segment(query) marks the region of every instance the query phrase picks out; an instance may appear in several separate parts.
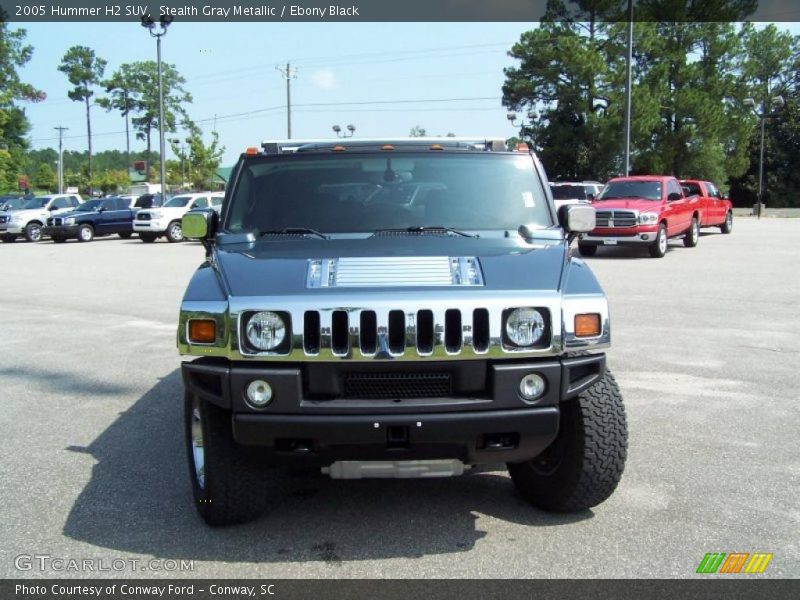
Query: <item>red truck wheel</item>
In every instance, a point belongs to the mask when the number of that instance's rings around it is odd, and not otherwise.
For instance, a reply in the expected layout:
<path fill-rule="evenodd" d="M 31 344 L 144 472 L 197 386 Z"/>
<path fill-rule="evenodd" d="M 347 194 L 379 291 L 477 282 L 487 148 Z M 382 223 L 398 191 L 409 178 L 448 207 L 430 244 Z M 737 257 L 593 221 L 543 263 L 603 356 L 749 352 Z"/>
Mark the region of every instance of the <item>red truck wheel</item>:
<path fill-rule="evenodd" d="M 693 217 L 691 222 L 690 229 L 686 233 L 684 237 L 684 245 L 691 248 L 696 247 L 699 240 L 699 224 L 697 218 Z"/>
<path fill-rule="evenodd" d="M 648 248 L 651 257 L 656 258 L 662 258 L 667 253 L 667 232 L 665 224 L 662 223 L 659 227 L 658 233 L 655 240 Z"/>

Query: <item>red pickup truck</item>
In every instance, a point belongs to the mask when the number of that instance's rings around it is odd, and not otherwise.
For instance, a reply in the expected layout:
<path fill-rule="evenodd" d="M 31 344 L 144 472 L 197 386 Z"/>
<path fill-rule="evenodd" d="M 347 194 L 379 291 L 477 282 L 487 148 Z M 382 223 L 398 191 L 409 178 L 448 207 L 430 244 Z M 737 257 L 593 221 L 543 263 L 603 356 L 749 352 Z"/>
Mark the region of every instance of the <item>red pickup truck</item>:
<path fill-rule="evenodd" d="M 712 182 L 700 180 L 681 180 L 681 185 L 686 196 L 693 202 L 696 196 L 699 200 L 700 220 L 700 227 L 719 227 L 723 234 L 731 233 L 733 225 L 733 213 L 731 201 L 723 196 L 718 187 Z"/>
<path fill-rule="evenodd" d="M 647 247 L 652 258 L 661 258 L 667 253 L 668 238 L 682 237 L 686 247 L 696 247 L 699 237 L 701 202 L 699 197 L 687 199 L 677 179 L 671 176 L 629 176 L 610 179 L 603 191 L 592 203 L 596 210 L 596 229 L 579 237 L 578 248 L 582 256 L 593 256 L 599 246 L 635 245 Z"/>

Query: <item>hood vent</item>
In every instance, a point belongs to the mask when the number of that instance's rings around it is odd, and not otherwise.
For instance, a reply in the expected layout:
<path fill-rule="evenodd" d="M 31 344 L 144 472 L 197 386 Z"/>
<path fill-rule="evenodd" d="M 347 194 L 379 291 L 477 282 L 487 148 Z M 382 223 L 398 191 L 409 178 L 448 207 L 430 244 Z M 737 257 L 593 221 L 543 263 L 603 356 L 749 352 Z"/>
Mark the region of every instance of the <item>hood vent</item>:
<path fill-rule="evenodd" d="M 476 257 L 347 257 L 313 259 L 309 261 L 306 281 L 309 288 L 354 287 L 400 287 L 483 286 L 484 282 L 479 262 Z"/>

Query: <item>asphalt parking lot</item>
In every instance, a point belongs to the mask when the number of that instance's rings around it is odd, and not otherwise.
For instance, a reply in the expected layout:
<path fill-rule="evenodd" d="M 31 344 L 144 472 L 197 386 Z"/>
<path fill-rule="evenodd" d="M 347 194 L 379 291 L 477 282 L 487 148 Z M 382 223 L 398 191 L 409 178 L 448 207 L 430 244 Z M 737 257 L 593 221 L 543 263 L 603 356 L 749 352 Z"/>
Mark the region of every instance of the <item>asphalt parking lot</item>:
<path fill-rule="evenodd" d="M 798 365 L 800 361 L 800 220 L 739 218 L 730 237 L 708 229 L 693 250 L 674 240 L 665 259 L 649 259 L 645 250 L 602 249 L 589 261 L 608 293 L 612 306 L 613 347 L 608 356 L 626 401 L 630 432 L 629 463 L 616 495 L 595 510 L 575 515 L 550 515 L 528 507 L 516 495 L 504 469 L 450 479 L 418 481 L 331 481 L 324 478 L 283 478 L 269 513 L 255 523 L 223 529 L 206 528 L 193 510 L 182 441 L 181 386 L 174 338 L 179 302 L 192 271 L 203 259 L 199 244 L 144 244 L 137 240 L 100 239 L 90 244 L 0 244 L 2 335 L 0 339 L 0 455 L 0 577 L 37 576 L 333 577 L 340 578 L 385 577 L 691 577 L 706 552 L 769 552 L 775 555 L 763 576 L 800 577 L 800 482 Z M 135 570 L 72 573 L 16 569 L 18 555 L 47 555 L 60 558 L 194 560 L 193 568 L 178 572 Z"/>

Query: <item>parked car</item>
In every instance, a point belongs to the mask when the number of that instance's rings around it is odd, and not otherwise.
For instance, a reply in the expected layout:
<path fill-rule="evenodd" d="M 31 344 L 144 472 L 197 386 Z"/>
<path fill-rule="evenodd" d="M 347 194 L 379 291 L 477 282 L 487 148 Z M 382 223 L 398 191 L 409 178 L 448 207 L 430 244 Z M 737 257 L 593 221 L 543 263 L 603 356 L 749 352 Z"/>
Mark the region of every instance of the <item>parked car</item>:
<path fill-rule="evenodd" d="M 552 511 L 584 511 L 611 496 L 625 466 L 627 430 L 622 399 L 602 353 L 611 341 L 607 299 L 590 269 L 568 252 L 572 235 L 592 229 L 595 215 L 592 206 L 565 206 L 557 213 L 543 184 L 547 177 L 536 155 L 505 151 L 505 140 L 450 138 L 265 143 L 265 153 L 241 155 L 221 219 L 211 210 L 192 210 L 182 217 L 186 236 L 202 240 L 208 257 L 190 281 L 180 307 L 177 342 L 180 353 L 195 358 L 181 363 L 184 385 L 184 430 L 196 510 L 211 526 L 236 523 L 258 516 L 268 499 L 270 466 L 314 467 L 335 478 L 457 476 L 475 465 L 505 463 L 518 493 L 533 506 Z M 398 202 L 357 202 L 347 190 L 331 194 L 332 184 L 365 185 Z M 413 181 L 436 185 L 422 200 L 409 203 L 405 192 Z"/>
<path fill-rule="evenodd" d="M 598 196 L 602 189 L 603 184 L 596 182 L 550 182 L 550 188 L 557 209 L 566 204 L 572 204 L 589 203 Z"/>
<path fill-rule="evenodd" d="M 676 177 L 647 175 L 614 178 L 608 182 L 600 195 L 593 203 L 596 209 L 596 229 L 579 237 L 578 248 L 582 256 L 593 256 L 599 246 L 633 245 L 646 247 L 653 258 L 663 257 L 667 251 L 669 238 L 682 236 L 686 247 L 695 247 L 699 239 L 700 214 L 699 202 L 687 200 Z"/>
<path fill-rule="evenodd" d="M 117 197 L 95 199 L 84 202 L 73 211 L 66 212 L 57 216 L 49 217 L 43 230 L 43 235 L 49 235 L 55 243 L 60 243 L 74 237 L 81 242 L 90 242 L 96 237 L 118 234 L 122 238 L 126 239 L 131 237 L 133 232 L 132 225 L 135 212 L 130 208 L 130 201 L 126 199 Z"/>
<path fill-rule="evenodd" d="M 122 194 L 115 197 L 126 199 L 125 200 L 128 202 L 129 208 L 133 209 L 134 208 L 139 197 L 138 195 L 130 194 Z"/>
<path fill-rule="evenodd" d="M 160 193 L 152 194 L 149 193 L 138 196 L 133 206 L 134 210 L 153 208 L 163 206 L 163 197 Z"/>
<path fill-rule="evenodd" d="M 39 241 L 42 236 L 42 229 L 48 216 L 61 214 L 77 207 L 82 201 L 81 197 L 76 194 L 65 195 L 52 195 L 40 196 L 29 199 L 20 210 L 10 212 L 0 215 L 0 239 L 5 242 L 14 242 L 21 234 L 27 241 L 34 242 Z"/>
<path fill-rule="evenodd" d="M 681 180 L 681 185 L 685 194 L 690 200 L 696 197 L 700 199 L 700 227 L 719 227 L 722 233 L 727 234 L 731 233 L 733 225 L 733 209 L 732 202 L 722 194 L 718 187 L 713 182 L 702 180 Z"/>
<path fill-rule="evenodd" d="M 224 196 L 221 192 L 203 192 L 178 195 L 171 198 L 163 206 L 153 209 L 143 209 L 138 211 L 134 220 L 133 228 L 143 242 L 150 243 L 163 236 L 171 243 L 183 241 L 181 219 L 186 212 L 193 209 L 210 208 L 220 207 Z"/>

